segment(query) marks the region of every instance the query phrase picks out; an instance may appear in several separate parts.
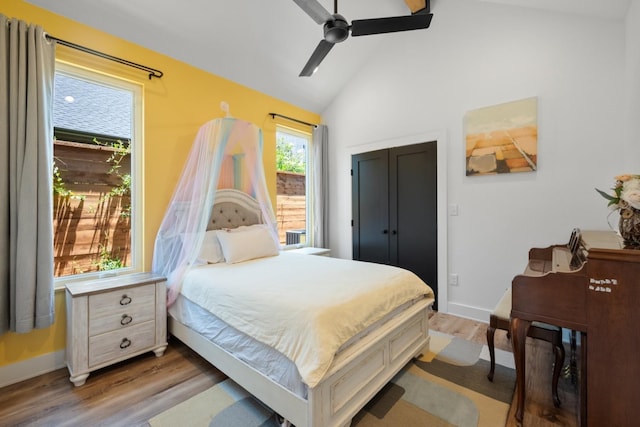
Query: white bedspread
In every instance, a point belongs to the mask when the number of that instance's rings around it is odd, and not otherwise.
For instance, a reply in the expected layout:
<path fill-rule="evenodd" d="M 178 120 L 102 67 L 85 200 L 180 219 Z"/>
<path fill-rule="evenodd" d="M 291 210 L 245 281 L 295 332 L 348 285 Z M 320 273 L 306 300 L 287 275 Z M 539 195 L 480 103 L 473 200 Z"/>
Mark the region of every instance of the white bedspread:
<path fill-rule="evenodd" d="M 433 297 L 433 291 L 413 273 L 396 267 L 318 256 L 285 253 L 277 256 L 228 265 L 223 263 L 194 268 L 186 275 L 181 291 L 183 296 L 205 308 L 235 328 L 280 351 L 295 363 L 304 382 L 311 387 L 317 385 L 331 364 L 337 350 L 346 341 L 400 305 L 424 295 Z"/>

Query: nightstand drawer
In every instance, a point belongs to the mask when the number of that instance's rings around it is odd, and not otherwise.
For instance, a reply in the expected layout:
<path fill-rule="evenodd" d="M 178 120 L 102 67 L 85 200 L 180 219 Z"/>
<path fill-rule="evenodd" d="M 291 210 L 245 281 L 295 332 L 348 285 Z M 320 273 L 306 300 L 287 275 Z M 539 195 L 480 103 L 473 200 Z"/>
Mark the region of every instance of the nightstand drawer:
<path fill-rule="evenodd" d="M 89 336 L 92 336 L 139 324 L 146 321 L 151 320 L 155 317 L 155 288 L 154 284 L 103 293 L 89 296 Z"/>
<path fill-rule="evenodd" d="M 103 363 L 126 357 L 128 355 L 153 346 L 155 339 L 155 324 L 152 320 L 123 330 L 114 331 L 95 336 L 89 338 L 89 367 L 93 367 Z"/>

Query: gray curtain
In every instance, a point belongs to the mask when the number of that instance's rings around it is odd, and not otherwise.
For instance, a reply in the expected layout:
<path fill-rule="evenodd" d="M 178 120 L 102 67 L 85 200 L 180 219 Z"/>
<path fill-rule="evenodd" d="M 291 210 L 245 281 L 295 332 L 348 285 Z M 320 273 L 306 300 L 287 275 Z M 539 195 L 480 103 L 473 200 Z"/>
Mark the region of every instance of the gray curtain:
<path fill-rule="evenodd" d="M 312 237 L 311 244 L 316 247 L 320 247 L 329 248 L 329 176 L 328 153 L 328 129 L 326 125 L 318 125 L 313 129 L 312 140 L 312 144 L 314 152 L 313 185 L 312 201 L 313 223 Z"/>
<path fill-rule="evenodd" d="M 54 322 L 52 161 L 53 145 L 52 108 L 55 58 L 55 44 L 46 40 L 43 28 L 0 15 L 0 197 L 3 201 L 0 211 L 0 335 L 9 330 L 20 333 L 49 326 Z"/>

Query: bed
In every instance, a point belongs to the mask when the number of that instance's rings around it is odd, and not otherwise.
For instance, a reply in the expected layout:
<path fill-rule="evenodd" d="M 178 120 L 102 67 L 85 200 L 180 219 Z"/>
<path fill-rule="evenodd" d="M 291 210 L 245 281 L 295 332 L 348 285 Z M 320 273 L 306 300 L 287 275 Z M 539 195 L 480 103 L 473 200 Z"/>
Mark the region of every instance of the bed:
<path fill-rule="evenodd" d="M 360 409 L 408 362 L 429 348 L 428 312 L 433 301 L 433 291 L 411 273 L 394 267 L 284 252 L 256 259 L 243 260 L 244 253 L 230 253 L 224 245 L 226 259 L 238 262 L 203 263 L 186 274 L 178 300 L 169 308 L 169 332 L 191 348 L 283 418 L 298 427 L 346 426 Z M 244 193 L 234 190 L 218 190 L 207 229 L 212 232 L 229 233 L 219 237 L 238 239 L 243 233 L 232 232 L 261 223 L 261 213 L 256 201 Z M 313 304 L 301 309 L 294 287 L 305 287 L 305 293 L 312 295 Z M 325 300 L 336 305 L 329 313 L 323 309 Z M 268 298 L 269 292 L 287 297 Z M 375 298 L 375 292 L 383 294 L 384 298 Z M 364 310 L 371 305 L 376 310 Z"/>

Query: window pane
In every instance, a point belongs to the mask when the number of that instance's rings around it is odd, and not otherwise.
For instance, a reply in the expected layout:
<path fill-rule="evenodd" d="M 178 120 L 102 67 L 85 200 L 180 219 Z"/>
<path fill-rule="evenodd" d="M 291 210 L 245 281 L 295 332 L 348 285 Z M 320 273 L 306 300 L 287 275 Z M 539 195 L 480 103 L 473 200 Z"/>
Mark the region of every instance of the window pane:
<path fill-rule="evenodd" d="M 96 75 L 97 82 L 65 73 L 57 72 L 54 89 L 54 219 L 54 271 L 56 277 L 66 276 L 126 268 L 132 266 L 132 147 L 134 96 L 131 90 L 100 81 L 101 76 Z"/>
<path fill-rule="evenodd" d="M 84 132 L 91 134 L 107 135 L 124 139 L 132 139 L 132 121 L 133 95 L 131 91 L 90 81 L 60 73 L 56 73 L 54 91 L 54 127 Z"/>
<path fill-rule="evenodd" d="M 308 151 L 311 136 L 300 132 L 296 132 L 288 129 L 278 128 L 276 133 L 277 193 L 276 217 L 278 225 L 280 243 L 284 245 L 291 244 L 307 244 L 307 210 L 306 177 L 308 173 Z"/>

